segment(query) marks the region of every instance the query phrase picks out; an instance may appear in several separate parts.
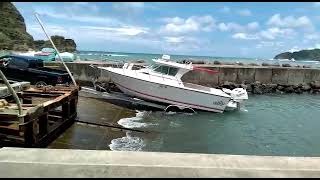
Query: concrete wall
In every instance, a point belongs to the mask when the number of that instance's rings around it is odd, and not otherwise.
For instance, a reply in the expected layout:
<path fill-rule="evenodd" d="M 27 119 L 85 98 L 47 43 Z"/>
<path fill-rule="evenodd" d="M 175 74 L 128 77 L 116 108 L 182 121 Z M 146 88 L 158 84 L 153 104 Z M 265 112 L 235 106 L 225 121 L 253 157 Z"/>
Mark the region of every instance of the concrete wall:
<path fill-rule="evenodd" d="M 0 178 L 9 177 L 39 177 L 43 178 L 58 177 L 143 177 L 195 177 L 229 177 L 233 178 L 240 177 L 313 177 L 320 177 L 320 157 L 298 157 L 264 156 L 233 155 L 217 154 L 176 153 L 150 152 L 129 152 L 123 151 L 89 150 L 48 149 L 18 148 L 2 148 L 0 151 Z"/>
<path fill-rule="evenodd" d="M 313 81 L 320 81 L 320 69 L 303 68 L 287 67 L 276 67 L 254 66 L 246 66 L 224 65 L 196 65 L 210 69 L 219 71 L 219 74 L 210 74 L 205 72 L 195 71 L 191 71 L 184 75 L 182 79 L 185 81 L 196 83 L 203 85 L 212 86 L 220 85 L 227 81 L 239 84 L 244 82 L 251 83 L 256 81 L 260 81 L 261 83 L 270 84 L 293 85 L 297 85 L 300 83 L 309 83 Z M 84 62 L 80 63 L 66 63 L 67 65 L 74 74 L 75 79 L 79 81 L 86 82 L 90 83 L 95 76 L 98 76 L 101 82 L 110 80 L 107 72 L 96 69 L 89 67 L 90 63 L 91 64 L 102 66 L 109 66 L 113 65 L 109 63 L 93 62 Z M 54 66 L 60 66 L 56 63 L 48 63 L 45 65 L 50 67 Z"/>

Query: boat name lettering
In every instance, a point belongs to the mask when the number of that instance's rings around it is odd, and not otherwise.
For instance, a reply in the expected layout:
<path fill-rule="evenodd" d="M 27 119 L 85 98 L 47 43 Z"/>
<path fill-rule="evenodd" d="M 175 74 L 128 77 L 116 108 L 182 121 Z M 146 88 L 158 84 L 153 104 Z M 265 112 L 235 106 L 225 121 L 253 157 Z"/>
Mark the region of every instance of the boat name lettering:
<path fill-rule="evenodd" d="M 224 102 L 222 101 L 213 101 L 214 106 L 215 105 L 222 106 L 224 105 Z"/>
<path fill-rule="evenodd" d="M 162 88 L 167 88 L 167 86 L 165 85 L 160 84 L 159 87 Z"/>

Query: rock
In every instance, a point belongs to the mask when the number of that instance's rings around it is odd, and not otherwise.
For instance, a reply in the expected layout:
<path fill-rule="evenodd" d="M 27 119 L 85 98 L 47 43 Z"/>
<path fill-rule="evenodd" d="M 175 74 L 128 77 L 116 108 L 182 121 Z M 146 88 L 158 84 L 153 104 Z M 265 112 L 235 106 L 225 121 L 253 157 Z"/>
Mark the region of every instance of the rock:
<path fill-rule="evenodd" d="M 232 62 L 225 62 L 224 65 L 236 65 L 236 63 Z"/>
<path fill-rule="evenodd" d="M 250 63 L 247 65 L 252 66 L 260 66 L 258 64 L 254 63 Z"/>
<path fill-rule="evenodd" d="M 302 89 L 298 88 L 299 89 L 295 89 L 294 92 L 298 94 L 302 94 L 303 93 Z"/>
<path fill-rule="evenodd" d="M 302 86 L 302 90 L 304 91 L 308 91 L 312 88 L 308 85 L 306 84 Z"/>
<path fill-rule="evenodd" d="M 261 82 L 259 81 L 255 81 L 254 84 L 257 85 L 261 85 Z"/>
<path fill-rule="evenodd" d="M 0 2 L 0 49 L 14 50 L 19 51 L 26 51 L 30 48 L 33 48 L 33 37 L 26 31 L 26 27 L 24 19 L 15 6 L 10 2 Z"/>
<path fill-rule="evenodd" d="M 316 89 L 320 89 L 320 81 L 312 81 L 310 84 L 311 88 Z"/>
<path fill-rule="evenodd" d="M 75 52 L 77 46 L 73 39 L 66 39 L 62 36 L 57 36 L 56 34 L 55 36 L 51 36 L 52 41 L 53 41 L 57 48 L 60 52 Z M 34 42 L 35 48 L 37 50 L 41 50 L 42 48 L 51 47 L 53 47 L 52 46 L 49 40 L 46 41 L 42 40 L 38 40 Z"/>
<path fill-rule="evenodd" d="M 270 66 L 276 67 L 280 67 L 280 64 L 273 64 Z"/>
<path fill-rule="evenodd" d="M 264 86 L 260 83 L 262 82 L 257 81 L 253 83 L 252 84 L 252 93 L 257 94 L 263 94 L 264 90 Z"/>
<path fill-rule="evenodd" d="M 244 89 L 247 89 L 248 86 L 245 84 L 241 84 L 240 87 Z"/>
<path fill-rule="evenodd" d="M 276 89 L 275 93 L 276 92 L 278 94 L 284 94 L 284 92 L 280 90 Z"/>
<path fill-rule="evenodd" d="M 320 91 L 316 89 L 312 89 L 311 88 L 310 93 L 315 94 L 319 94 L 320 92 Z"/>
<path fill-rule="evenodd" d="M 279 85 L 277 87 L 278 90 L 282 91 L 284 88 L 283 86 Z"/>
<path fill-rule="evenodd" d="M 246 90 L 248 92 L 252 92 L 253 88 L 252 89 L 253 85 L 252 84 L 248 84 Z"/>
<path fill-rule="evenodd" d="M 282 64 L 282 67 L 293 67 L 289 64 Z"/>
<path fill-rule="evenodd" d="M 231 90 L 236 88 L 236 85 L 234 83 L 227 81 L 225 81 L 222 86 L 224 88 L 231 89 Z"/>
<path fill-rule="evenodd" d="M 33 50 L 34 49 L 39 51 L 43 48 L 53 47 L 49 41 L 40 40 L 34 41 L 33 37 L 26 31 L 26 27 L 25 22 L 23 17 L 14 5 L 10 2 L 0 2 L 0 50 L 2 49 L 6 50 L 23 51 Z M 74 40 L 70 39 L 66 39 L 61 36 L 51 36 L 52 40 L 60 52 L 76 52 L 76 44 Z"/>
<path fill-rule="evenodd" d="M 255 94 L 263 94 L 262 86 L 261 85 L 257 85 L 256 87 L 255 85 L 252 92 Z"/>
<path fill-rule="evenodd" d="M 291 87 L 295 90 L 301 87 L 298 85 L 294 85 Z"/>
<path fill-rule="evenodd" d="M 268 63 L 266 63 L 264 62 L 260 65 L 265 66 L 272 66 Z"/>
<path fill-rule="evenodd" d="M 214 64 L 219 65 L 223 64 L 219 61 L 215 60 L 213 63 Z"/>
<path fill-rule="evenodd" d="M 311 66 L 305 65 L 303 65 L 303 68 L 311 68 Z"/>
<path fill-rule="evenodd" d="M 286 93 L 293 93 L 294 91 L 293 87 L 291 86 L 289 86 L 285 88 L 282 90 Z"/>
<path fill-rule="evenodd" d="M 264 85 L 263 83 L 264 93 L 272 93 L 276 91 L 277 85 L 278 84 L 270 84 Z"/>

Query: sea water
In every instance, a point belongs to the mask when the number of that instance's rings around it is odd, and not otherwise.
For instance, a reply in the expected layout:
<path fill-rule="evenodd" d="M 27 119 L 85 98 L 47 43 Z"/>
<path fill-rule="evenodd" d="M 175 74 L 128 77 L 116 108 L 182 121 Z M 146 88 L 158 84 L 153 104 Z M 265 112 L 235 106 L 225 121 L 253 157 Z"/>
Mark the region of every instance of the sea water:
<path fill-rule="evenodd" d="M 291 94 L 289 95 L 251 95 L 245 106 L 239 111 L 234 111 L 222 113 L 200 112 L 190 115 L 191 114 L 176 113 L 170 114 L 162 112 L 138 111 L 135 117 L 129 118 L 122 118 L 117 123 L 127 128 L 141 129 L 150 133 L 128 132 L 122 137 L 116 138 L 111 141 L 109 145 L 110 149 L 116 151 L 129 150 L 136 151 L 175 152 L 184 153 L 200 153 L 262 155 L 308 156 L 320 156 L 320 95 L 299 95 Z"/>

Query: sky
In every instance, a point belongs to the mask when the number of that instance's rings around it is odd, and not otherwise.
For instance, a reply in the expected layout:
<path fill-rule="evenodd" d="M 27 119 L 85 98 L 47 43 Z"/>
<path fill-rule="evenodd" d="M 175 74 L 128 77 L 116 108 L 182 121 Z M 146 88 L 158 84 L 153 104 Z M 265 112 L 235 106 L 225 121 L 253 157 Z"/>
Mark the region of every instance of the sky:
<path fill-rule="evenodd" d="M 36 11 L 50 35 L 61 35 L 75 40 L 78 50 L 144 53 L 190 55 L 225 57 L 273 58 L 276 54 L 287 51 L 291 52 L 306 49 L 320 48 L 320 2 L 198 2 L 77 2 L 15 2 L 14 4 L 23 16 L 29 33 L 33 36 L 35 40 L 46 39 L 45 35 L 33 14 Z"/>

